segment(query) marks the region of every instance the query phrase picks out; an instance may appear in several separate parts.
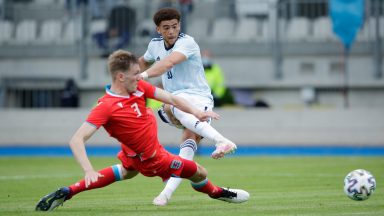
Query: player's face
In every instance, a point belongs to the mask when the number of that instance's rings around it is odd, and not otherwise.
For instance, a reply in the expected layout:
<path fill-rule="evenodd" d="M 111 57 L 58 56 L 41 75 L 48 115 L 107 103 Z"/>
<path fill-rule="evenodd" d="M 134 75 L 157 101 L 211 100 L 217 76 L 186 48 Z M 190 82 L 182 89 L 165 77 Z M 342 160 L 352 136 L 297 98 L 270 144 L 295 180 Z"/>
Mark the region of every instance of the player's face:
<path fill-rule="evenodd" d="M 166 45 L 166 47 L 170 47 L 173 46 L 178 38 L 178 37 L 180 30 L 180 23 L 177 19 L 173 19 L 171 20 L 166 20 L 161 22 L 157 28 L 157 32 L 162 35 Z"/>
<path fill-rule="evenodd" d="M 128 92 L 129 93 L 133 93 L 137 90 L 137 86 L 138 82 L 141 78 L 140 73 L 140 69 L 139 64 L 134 64 L 128 71 L 124 73 L 124 85 Z"/>

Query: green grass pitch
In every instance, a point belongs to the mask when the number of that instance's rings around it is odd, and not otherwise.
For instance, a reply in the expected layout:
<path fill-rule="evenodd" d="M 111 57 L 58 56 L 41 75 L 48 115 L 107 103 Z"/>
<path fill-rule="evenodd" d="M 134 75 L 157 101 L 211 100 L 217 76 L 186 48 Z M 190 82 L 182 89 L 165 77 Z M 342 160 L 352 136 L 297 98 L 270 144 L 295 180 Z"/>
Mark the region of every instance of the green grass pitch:
<path fill-rule="evenodd" d="M 209 178 L 214 184 L 247 190 L 251 195 L 250 201 L 242 204 L 232 204 L 211 199 L 207 195 L 193 191 L 188 182 L 184 181 L 175 194 L 167 207 L 156 207 L 151 204 L 152 200 L 164 187 L 159 177 L 149 178 L 140 175 L 133 179 L 115 183 L 105 188 L 80 193 L 50 214 L 55 215 L 120 215 L 199 215 L 233 215 L 237 216 L 250 215 L 333 215 L 337 216 L 346 215 L 384 215 L 384 157 L 276 157 L 258 156 L 256 157 L 231 157 L 216 161 L 207 157 L 197 157 L 196 161 L 205 166 L 209 172 Z M 8 216 L 33 215 L 45 215 L 45 212 L 35 212 L 34 209 L 37 202 L 42 196 L 53 191 L 59 187 L 68 185 L 83 177 L 81 170 L 73 158 L 69 157 L 0 157 L 0 215 Z M 352 201 L 343 192 L 343 179 L 348 172 L 359 168 L 369 170 L 375 176 L 377 183 L 377 189 L 370 199 L 363 201 Z M 118 163 L 117 159 L 106 157 L 90 157 L 96 170 Z"/>

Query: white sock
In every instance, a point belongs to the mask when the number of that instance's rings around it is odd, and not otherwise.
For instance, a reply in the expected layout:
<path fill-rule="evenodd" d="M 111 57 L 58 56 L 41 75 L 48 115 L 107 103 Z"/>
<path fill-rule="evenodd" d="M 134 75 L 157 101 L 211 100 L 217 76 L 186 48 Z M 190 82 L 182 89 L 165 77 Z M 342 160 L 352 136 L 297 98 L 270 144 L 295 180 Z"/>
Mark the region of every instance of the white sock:
<path fill-rule="evenodd" d="M 197 146 L 196 142 L 192 139 L 186 139 L 180 146 L 180 151 L 179 156 L 186 159 L 191 160 L 193 160 L 194 155 L 196 150 L 197 150 Z M 177 178 L 171 177 L 168 181 L 165 187 L 161 193 L 162 194 L 166 196 L 169 199 L 180 184 L 182 180 L 182 178 Z"/>
<path fill-rule="evenodd" d="M 179 156 L 185 159 L 192 160 L 193 160 L 194 155 L 197 149 L 197 145 L 195 141 L 196 140 L 191 139 L 187 139 L 180 145 L 180 149 Z"/>
<path fill-rule="evenodd" d="M 183 125 L 190 130 L 199 135 L 203 137 L 211 140 L 215 142 L 216 143 L 219 141 L 224 140 L 224 137 L 215 129 L 209 124 L 207 122 L 203 122 L 199 121 L 196 117 L 191 114 L 186 113 L 181 111 L 176 108 L 174 108 L 174 115 L 181 123 Z"/>

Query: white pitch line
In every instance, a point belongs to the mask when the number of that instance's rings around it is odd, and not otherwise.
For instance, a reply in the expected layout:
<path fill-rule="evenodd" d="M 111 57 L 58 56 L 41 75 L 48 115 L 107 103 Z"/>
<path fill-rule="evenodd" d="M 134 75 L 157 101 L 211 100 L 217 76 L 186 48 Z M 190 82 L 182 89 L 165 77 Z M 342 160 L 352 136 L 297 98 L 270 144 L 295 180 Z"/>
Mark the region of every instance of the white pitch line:
<path fill-rule="evenodd" d="M 337 177 L 341 176 L 339 174 L 323 173 L 318 173 L 306 174 L 288 173 L 259 173 L 255 175 L 264 176 L 282 177 L 299 177 L 297 176 L 304 177 L 310 176 L 313 177 Z"/>
<path fill-rule="evenodd" d="M 271 177 L 299 177 L 297 176 L 304 177 L 340 177 L 340 175 L 339 174 L 323 173 L 316 173 L 306 174 L 288 173 L 267 173 L 255 172 L 254 176 Z M 231 176 L 231 174 L 220 174 L 220 176 Z"/>
<path fill-rule="evenodd" d="M 51 174 L 49 175 L 24 175 L 6 176 L 0 176 L 0 181 L 15 180 L 19 180 L 36 179 L 53 178 L 61 178 L 72 177 L 81 176 L 77 174 Z"/>

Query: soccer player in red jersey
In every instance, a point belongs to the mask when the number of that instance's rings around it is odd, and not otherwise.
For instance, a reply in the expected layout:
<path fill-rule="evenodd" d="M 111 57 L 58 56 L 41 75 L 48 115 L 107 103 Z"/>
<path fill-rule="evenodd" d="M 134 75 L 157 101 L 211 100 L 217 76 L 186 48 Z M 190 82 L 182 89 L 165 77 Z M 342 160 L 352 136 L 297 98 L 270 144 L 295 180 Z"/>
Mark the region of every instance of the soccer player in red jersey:
<path fill-rule="evenodd" d="M 80 192 L 106 186 L 117 181 L 133 178 L 139 173 L 147 177 L 158 176 L 165 181 L 171 177 L 177 177 L 189 179 L 193 188 L 197 191 L 207 194 L 212 198 L 233 203 L 240 203 L 249 200 L 249 195 L 245 190 L 222 188 L 214 185 L 207 178 L 207 172 L 205 168 L 193 161 L 188 160 L 172 154 L 165 150 L 158 140 L 156 120 L 151 110 L 145 104 L 146 98 L 153 98 L 172 105 L 185 112 L 192 114 L 202 121 L 212 118 L 218 119 L 218 115 L 211 111 L 204 112 L 190 106 L 188 102 L 180 97 L 175 96 L 146 82 L 141 80 L 140 69 L 137 57 L 127 51 L 117 50 L 108 57 L 108 68 L 112 78 L 112 84 L 106 87 L 106 94 L 99 100 L 97 105 L 91 111 L 87 119 L 74 134 L 69 144 L 75 158 L 85 173 L 84 179 L 67 187 L 63 187 L 43 197 L 36 206 L 36 211 L 51 211 Z M 96 172 L 86 154 L 85 143 L 101 126 L 113 137 L 121 143 L 121 151 L 117 154 L 121 164 L 111 166 Z"/>

